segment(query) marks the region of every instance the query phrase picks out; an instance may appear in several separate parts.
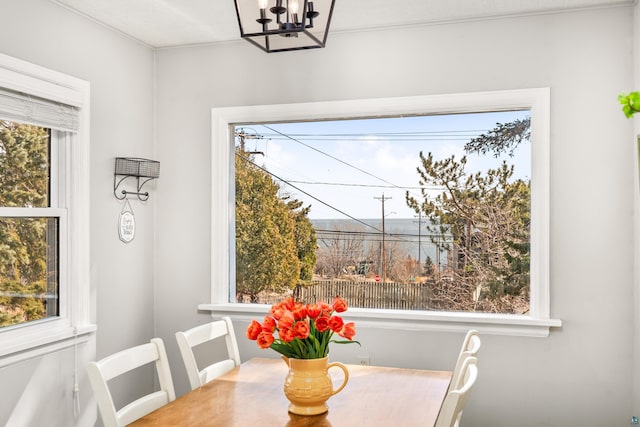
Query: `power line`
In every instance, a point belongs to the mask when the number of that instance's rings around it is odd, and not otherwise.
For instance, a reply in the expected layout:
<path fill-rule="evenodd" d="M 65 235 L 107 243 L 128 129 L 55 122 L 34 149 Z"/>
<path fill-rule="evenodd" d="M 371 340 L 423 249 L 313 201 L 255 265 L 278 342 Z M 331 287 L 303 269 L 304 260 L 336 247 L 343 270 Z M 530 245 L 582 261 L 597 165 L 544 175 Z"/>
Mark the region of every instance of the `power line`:
<path fill-rule="evenodd" d="M 394 188 L 403 189 L 400 187 L 395 184 L 377 176 L 369 172 L 351 164 L 340 159 L 334 156 L 324 152 L 310 145 L 306 144 L 301 141 L 281 132 L 266 125 L 263 125 L 264 127 L 273 131 L 284 137 L 300 144 L 317 152 L 341 163 L 360 172 L 373 178 L 381 181 L 394 187 Z"/>
<path fill-rule="evenodd" d="M 472 136 L 452 136 L 450 137 L 441 136 L 437 137 L 418 137 L 410 138 L 406 137 L 398 138 L 393 138 L 385 137 L 383 140 L 397 142 L 410 142 L 433 141 L 466 141 L 473 138 Z M 382 140 L 376 135 L 370 135 L 364 136 L 357 138 L 321 137 L 301 138 L 296 138 L 299 140 L 331 142 L 335 141 L 354 142 L 361 142 L 373 140 Z M 287 138 L 269 134 L 264 134 L 263 137 L 271 140 L 278 141 L 286 140 Z"/>
<path fill-rule="evenodd" d="M 402 187 L 390 185 L 361 184 L 349 183 L 323 182 L 300 181 L 293 180 L 288 181 L 294 183 L 312 185 L 342 186 L 353 187 L 379 188 L 397 188 L 409 190 L 420 190 L 424 189 L 433 190 L 441 190 L 445 187 L 412 187 L 410 186 Z"/>
<path fill-rule="evenodd" d="M 375 227 L 360 220 L 327 203 L 321 200 L 296 186 L 289 183 L 285 180 L 272 173 L 266 169 L 258 165 L 249 158 L 243 156 L 236 152 L 235 154 L 244 160 L 250 163 L 259 169 L 271 176 L 279 180 L 284 183 L 308 196 L 322 204 L 351 219 L 365 226 L 373 229 L 378 231 L 382 231 Z"/>
<path fill-rule="evenodd" d="M 383 238 L 383 246 L 385 233 L 384 228 L 384 217 L 383 220 L 382 231 L 370 225 L 321 200 L 307 192 L 296 186 L 292 183 L 300 183 L 313 184 L 310 182 L 303 182 L 286 180 L 276 175 L 265 168 L 258 165 L 250 159 L 240 155 L 236 152 L 242 159 L 251 163 L 258 168 L 276 179 L 308 196 L 326 206 L 357 222 L 373 229 L 377 231 L 381 231 Z M 384 188 L 394 188 L 402 190 L 419 189 L 420 191 L 423 187 L 401 187 L 382 178 L 376 176 L 366 171 L 314 147 L 304 143 L 267 125 L 261 125 L 282 136 L 287 139 L 298 143 L 319 153 L 372 177 L 390 185 L 387 186 L 377 186 Z M 323 183 L 326 185 L 336 185 L 362 187 L 376 187 L 376 185 L 336 183 Z M 382 201 L 384 215 L 384 203 L 385 197 L 383 193 L 382 199 L 378 197 L 373 197 Z M 264 139 L 264 135 L 254 137 L 256 139 Z M 430 189 L 439 190 L 435 187 Z M 245 136 L 243 131 L 241 136 Z M 391 199 L 390 196 L 385 199 Z"/>
<path fill-rule="evenodd" d="M 382 230 L 379 229 L 352 216 L 326 202 L 321 200 L 291 183 L 292 181 L 288 181 L 267 170 L 267 169 L 258 165 L 249 158 L 241 155 L 238 152 L 234 153 L 242 159 L 252 164 L 259 169 L 283 183 L 299 191 L 331 209 L 342 214 L 356 222 L 379 232 L 378 236 L 382 236 L 382 240 L 368 239 L 371 242 L 382 242 L 384 248 L 385 236 L 386 235 L 392 238 L 387 241 L 395 243 L 400 243 L 413 244 L 414 242 L 405 238 L 402 234 L 394 233 L 385 233 L 384 226 Z M 377 197 L 373 197 L 382 200 L 384 205 L 384 200 L 392 198 L 390 197 L 385 197 L 383 193 L 383 199 Z M 324 239 L 337 240 L 334 238 L 321 238 L 320 239 Z M 385 254 L 383 249 L 381 255 Z M 384 256 L 383 258 L 383 264 L 385 261 Z M 327 248 L 326 242 L 323 242 Z M 383 277 L 384 275 L 384 269 L 383 267 Z"/>
<path fill-rule="evenodd" d="M 340 234 L 356 236 L 380 236 L 380 233 L 376 233 L 365 231 L 347 231 L 335 230 L 315 229 L 316 233 L 325 234 Z M 410 237 L 417 238 L 418 234 L 390 232 L 389 232 L 385 235 L 392 237 Z M 440 233 L 435 233 L 433 234 L 421 234 L 422 237 L 438 237 L 444 235 Z"/>
<path fill-rule="evenodd" d="M 297 190 L 317 201 L 354 221 L 378 232 L 377 235 L 385 235 L 392 237 L 402 237 L 398 239 L 392 241 L 396 242 L 413 243 L 410 241 L 402 238 L 403 234 L 401 233 L 387 233 L 361 220 L 356 218 L 308 193 L 296 186 L 291 184 L 287 181 L 264 168 L 258 165 L 249 158 L 242 155 L 236 152 L 235 154 L 243 160 L 248 162 L 269 175 Z M 390 197 L 385 198 L 390 200 Z"/>
<path fill-rule="evenodd" d="M 298 136 L 303 136 L 307 137 L 314 136 L 341 136 L 374 135 L 381 135 L 385 136 L 394 135 L 433 135 L 442 134 L 465 133 L 474 134 L 478 132 L 487 132 L 487 129 L 468 129 L 466 130 L 452 130 L 430 131 L 420 131 L 398 132 L 375 132 L 353 133 L 354 132 L 346 133 L 292 133 L 289 135 Z"/>
<path fill-rule="evenodd" d="M 290 136 L 270 127 L 264 123 L 262 126 L 280 135 L 289 140 L 296 142 L 321 154 L 339 162 L 345 165 L 373 178 L 381 181 L 389 185 L 387 188 L 394 188 L 404 190 L 405 188 L 399 186 L 391 182 L 377 176 L 367 171 L 362 169 L 334 156 L 316 148 L 297 139 Z M 415 194 L 411 193 L 413 197 L 420 197 L 420 195 Z"/>
<path fill-rule="evenodd" d="M 419 140 L 424 138 L 433 139 L 438 139 L 444 137 L 453 137 L 457 139 L 465 139 L 477 137 L 479 133 L 488 131 L 485 129 L 472 129 L 468 130 L 453 130 L 431 131 L 388 132 L 343 133 L 290 133 L 289 136 L 299 139 L 312 140 L 342 140 L 351 138 L 355 139 L 370 138 L 375 138 L 382 137 L 386 139 L 392 139 L 397 138 L 411 140 L 416 138 Z M 279 134 L 277 132 L 272 134 L 267 133 L 263 134 L 264 137 L 271 138 L 275 138 L 279 139 Z"/>
<path fill-rule="evenodd" d="M 417 240 L 411 240 L 392 238 L 386 238 L 385 242 L 389 243 L 389 242 L 406 244 L 411 245 L 418 245 Z M 317 237 L 318 240 L 323 241 L 351 241 L 352 239 L 347 237 L 331 236 L 325 237 Z M 429 245 L 440 245 L 449 244 L 453 243 L 453 240 L 439 240 L 436 242 L 431 241 L 427 242 L 422 242 L 422 246 Z M 382 238 L 374 238 L 372 239 L 366 239 L 366 242 L 372 243 L 378 242 L 382 242 Z"/>

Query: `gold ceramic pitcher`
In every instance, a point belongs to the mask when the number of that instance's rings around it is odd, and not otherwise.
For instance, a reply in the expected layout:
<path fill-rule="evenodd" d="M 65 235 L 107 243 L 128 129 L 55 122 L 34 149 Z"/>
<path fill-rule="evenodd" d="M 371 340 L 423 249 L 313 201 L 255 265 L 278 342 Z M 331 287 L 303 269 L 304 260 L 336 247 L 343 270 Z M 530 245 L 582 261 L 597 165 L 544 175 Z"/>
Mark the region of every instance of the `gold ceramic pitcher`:
<path fill-rule="evenodd" d="M 314 415 L 321 414 L 329 410 L 326 401 L 332 396 L 340 392 L 346 385 L 349 378 L 349 374 L 347 368 L 343 364 L 338 362 L 328 363 L 328 357 L 316 359 L 289 359 L 283 358 L 290 368 L 284 384 L 284 392 L 286 396 L 291 403 L 289 407 L 289 412 L 300 415 Z M 327 370 L 333 367 L 337 367 L 343 370 L 344 376 L 343 383 L 336 389 L 333 388 L 333 382 Z"/>

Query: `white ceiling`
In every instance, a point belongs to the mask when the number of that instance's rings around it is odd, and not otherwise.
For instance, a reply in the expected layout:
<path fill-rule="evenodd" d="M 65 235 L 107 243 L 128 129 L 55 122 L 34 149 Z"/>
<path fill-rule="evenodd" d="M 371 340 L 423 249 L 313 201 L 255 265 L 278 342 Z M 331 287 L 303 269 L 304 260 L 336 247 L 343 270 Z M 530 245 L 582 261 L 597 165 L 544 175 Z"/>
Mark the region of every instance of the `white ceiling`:
<path fill-rule="evenodd" d="M 152 47 L 158 48 L 236 40 L 240 38 L 233 0 L 51 0 L 130 36 Z M 601 7 L 633 4 L 638 0 L 336 0 L 330 32 L 442 22 L 523 14 L 540 13 L 570 9 Z"/>

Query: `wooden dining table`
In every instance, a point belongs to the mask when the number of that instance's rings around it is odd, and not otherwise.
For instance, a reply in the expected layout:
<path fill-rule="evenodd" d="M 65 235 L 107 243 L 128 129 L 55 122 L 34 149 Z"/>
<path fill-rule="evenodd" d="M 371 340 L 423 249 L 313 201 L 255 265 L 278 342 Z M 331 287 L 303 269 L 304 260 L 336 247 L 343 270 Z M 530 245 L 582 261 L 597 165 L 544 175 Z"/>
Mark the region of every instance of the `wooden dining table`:
<path fill-rule="evenodd" d="M 441 406 L 448 390 L 452 373 L 448 371 L 438 371 L 355 365 L 346 365 L 349 372 L 349 379 L 345 389 L 328 399 L 329 412 L 312 416 L 296 415 L 288 412 L 289 402 L 283 392 L 284 381 L 288 371 L 286 364 L 280 359 L 252 358 L 226 374 L 204 385 L 181 396 L 172 402 L 129 425 L 139 427 L 145 426 L 250 427 L 394 427 L 434 427 Z M 333 367 L 330 371 L 336 388 L 342 383 L 342 371 Z"/>

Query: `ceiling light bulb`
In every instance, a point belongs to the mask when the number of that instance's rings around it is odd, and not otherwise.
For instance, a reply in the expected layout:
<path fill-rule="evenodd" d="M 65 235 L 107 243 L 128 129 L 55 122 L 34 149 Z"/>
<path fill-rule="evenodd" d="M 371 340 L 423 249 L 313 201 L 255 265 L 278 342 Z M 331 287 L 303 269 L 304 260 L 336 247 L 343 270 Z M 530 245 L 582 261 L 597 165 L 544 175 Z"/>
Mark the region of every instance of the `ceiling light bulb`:
<path fill-rule="evenodd" d="M 298 0 L 290 0 L 288 4 L 289 6 L 289 10 L 290 14 L 297 14 L 299 9 L 299 7 Z"/>
<path fill-rule="evenodd" d="M 258 0 L 258 5 L 260 9 L 266 9 L 268 4 L 268 0 Z"/>

